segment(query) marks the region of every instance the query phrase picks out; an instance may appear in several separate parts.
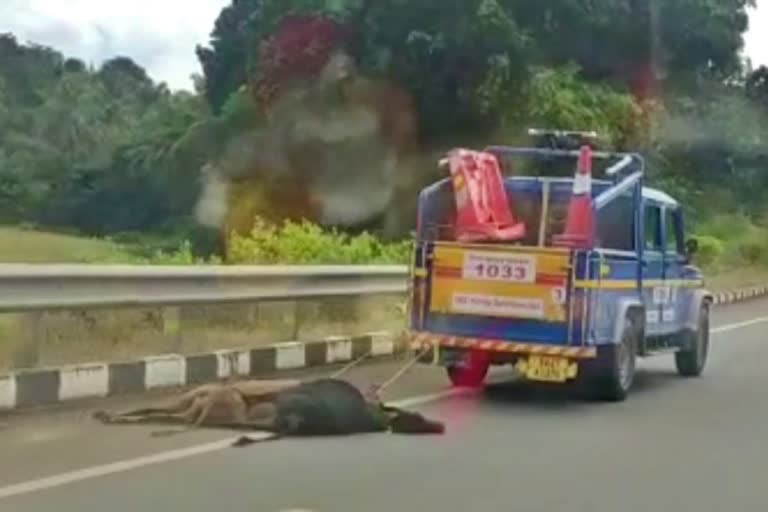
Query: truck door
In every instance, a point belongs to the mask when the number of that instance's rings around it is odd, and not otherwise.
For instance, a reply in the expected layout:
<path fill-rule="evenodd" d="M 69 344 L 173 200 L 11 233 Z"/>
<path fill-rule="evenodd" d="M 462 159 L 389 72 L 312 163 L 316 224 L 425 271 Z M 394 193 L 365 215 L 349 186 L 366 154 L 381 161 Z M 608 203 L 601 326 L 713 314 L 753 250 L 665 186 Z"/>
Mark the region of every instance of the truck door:
<path fill-rule="evenodd" d="M 678 332 L 682 326 L 680 313 L 681 305 L 685 300 L 686 289 L 683 282 L 686 261 L 682 228 L 682 217 L 679 207 L 673 206 L 666 206 L 663 210 L 664 223 L 663 227 L 664 255 L 664 283 L 668 291 L 666 303 L 662 304 L 661 320 L 662 330 L 666 333 Z"/>
<path fill-rule="evenodd" d="M 663 277 L 664 273 L 664 258 L 662 232 L 662 209 L 660 205 L 646 200 L 644 204 L 644 248 L 642 265 L 643 269 L 643 297 L 646 310 L 646 333 L 651 335 L 660 334 L 662 327 L 662 305 L 667 300 Z"/>

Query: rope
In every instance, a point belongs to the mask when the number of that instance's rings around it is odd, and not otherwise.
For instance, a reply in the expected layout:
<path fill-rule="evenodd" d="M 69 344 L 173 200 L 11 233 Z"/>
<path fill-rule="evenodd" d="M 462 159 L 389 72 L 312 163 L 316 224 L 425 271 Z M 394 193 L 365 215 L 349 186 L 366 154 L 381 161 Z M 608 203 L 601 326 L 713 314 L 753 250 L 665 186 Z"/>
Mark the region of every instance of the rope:
<path fill-rule="evenodd" d="M 370 391 L 377 395 L 392 385 L 409 371 L 419 360 L 423 356 L 430 350 L 430 347 L 425 347 L 410 359 L 391 377 L 381 385 L 374 385 Z M 330 376 L 333 379 L 338 379 L 372 355 L 372 350 L 370 350 L 345 366 Z"/>
<path fill-rule="evenodd" d="M 336 372 L 329 377 L 332 379 L 337 379 L 348 372 L 360 363 L 367 358 L 372 355 L 372 349 L 358 358 L 352 361 Z"/>
<path fill-rule="evenodd" d="M 382 384 L 376 387 L 376 392 L 379 393 L 389 387 L 408 372 L 419 360 L 423 356 L 430 350 L 430 347 L 425 347 L 409 360 L 395 374 Z"/>

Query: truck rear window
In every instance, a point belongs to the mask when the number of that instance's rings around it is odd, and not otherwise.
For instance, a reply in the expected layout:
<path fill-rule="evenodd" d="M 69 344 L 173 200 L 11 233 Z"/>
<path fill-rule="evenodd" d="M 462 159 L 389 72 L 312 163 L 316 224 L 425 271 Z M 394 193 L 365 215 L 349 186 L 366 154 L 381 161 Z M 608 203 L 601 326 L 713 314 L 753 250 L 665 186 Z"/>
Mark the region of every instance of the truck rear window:
<path fill-rule="evenodd" d="M 570 197 L 570 185 L 566 187 L 552 187 L 546 206 L 544 203 L 542 190 L 531 187 L 507 187 L 512 211 L 515 217 L 526 224 L 526 237 L 517 244 L 528 246 L 550 246 L 553 236 L 564 231 Z M 439 188 L 431 192 L 422 205 L 420 224 L 420 238 L 424 240 L 437 241 L 455 241 L 454 226 L 456 215 L 455 200 L 450 182 L 440 183 Z M 546 208 L 546 218 L 542 226 L 542 213 Z"/>

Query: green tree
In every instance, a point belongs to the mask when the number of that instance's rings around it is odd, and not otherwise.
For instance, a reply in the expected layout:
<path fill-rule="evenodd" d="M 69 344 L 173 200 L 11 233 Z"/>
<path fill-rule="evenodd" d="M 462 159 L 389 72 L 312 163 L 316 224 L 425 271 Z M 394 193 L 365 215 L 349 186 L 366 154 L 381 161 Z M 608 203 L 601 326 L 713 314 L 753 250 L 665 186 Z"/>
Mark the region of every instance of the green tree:
<path fill-rule="evenodd" d="M 748 75 L 745 84 L 747 94 L 749 98 L 761 105 L 764 108 L 768 109 L 768 67 L 764 66 L 761 66 Z"/>
<path fill-rule="evenodd" d="M 204 157 L 187 148 L 179 149 L 178 144 L 190 127 L 204 118 L 207 112 L 200 98 L 186 93 L 165 95 L 144 112 L 136 123 L 118 138 L 105 158 L 81 162 L 70 175 L 70 179 L 51 200 L 45 210 L 45 220 L 50 223 L 58 223 L 77 226 L 89 233 L 102 235 L 114 232 L 160 229 L 191 215 L 199 190 L 197 180 L 200 167 L 204 161 Z"/>
<path fill-rule="evenodd" d="M 612 80 L 630 85 L 637 94 L 644 96 L 654 92 L 653 83 L 656 78 L 673 85 L 694 86 L 702 75 L 722 77 L 738 71 L 741 65 L 738 52 L 743 46 L 742 34 L 747 27 L 748 19 L 746 8 L 754 4 L 753 0 L 563 0 L 556 2 L 540 2 L 533 0 L 506 0 L 520 26 L 529 33 L 539 51 L 539 60 L 551 64 L 577 63 L 586 77 L 593 80 Z"/>
<path fill-rule="evenodd" d="M 20 45 L 12 34 L 0 34 L 0 77 L 5 81 L 5 93 L 9 102 L 26 106 L 37 104 L 42 100 L 39 90 L 57 80 L 61 73 L 64 60 L 63 56 L 54 50 L 43 46 L 35 45 Z"/>
<path fill-rule="evenodd" d="M 648 130 L 647 121 L 643 108 L 629 92 L 622 92 L 603 84 L 594 84 L 579 78 L 578 68 L 572 66 L 558 69 L 545 68 L 535 72 L 529 85 L 526 89 L 525 101 L 528 106 L 524 113 L 525 119 L 523 124 L 531 126 L 562 126 L 594 131 L 606 138 L 618 149 L 627 150 L 635 150 L 647 143 L 645 139 Z"/>
<path fill-rule="evenodd" d="M 311 13 L 331 17 L 348 24 L 353 31 L 348 46 L 366 72 L 389 77 L 407 85 L 415 95 L 427 135 L 441 136 L 447 133 L 488 129 L 498 120 L 494 106 L 513 97 L 515 86 L 526 76 L 525 38 L 506 8 L 497 0 L 454 0 L 443 2 L 428 0 L 335 1 L 327 0 L 307 0 L 289 4 L 276 0 L 235 1 L 222 11 L 211 37 L 211 47 L 197 49 L 206 75 L 206 95 L 214 112 L 220 112 L 227 98 L 259 71 L 260 45 L 287 15 Z"/>
<path fill-rule="evenodd" d="M 755 216 L 765 210 L 768 128 L 765 117 L 768 100 L 768 69 L 745 73 L 739 56 L 750 0 L 560 0 L 556 2 L 513 0 L 235 0 L 217 18 L 208 46 L 196 48 L 205 76 L 196 78 L 196 93 L 172 93 L 127 56 L 116 57 L 93 69 L 48 47 L 18 43 L 12 35 L 0 33 L 0 222 L 32 221 L 72 227 L 99 234 L 127 231 L 164 231 L 188 224 L 197 195 L 199 168 L 265 121 L 266 115 L 255 100 L 254 87 L 276 68 L 267 44 L 289 16 L 312 16 L 339 22 L 343 28 L 344 46 L 366 77 L 396 81 L 414 96 L 425 150 L 461 143 L 482 145 L 494 136 L 505 139 L 531 125 L 594 129 L 608 136 L 618 148 L 644 149 L 653 165 L 652 180 L 679 191 L 701 210 L 738 207 Z M 643 100 L 659 91 L 652 106 Z"/>
<path fill-rule="evenodd" d="M 223 9 L 215 22 L 208 47 L 198 46 L 196 51 L 205 75 L 205 93 L 207 101 L 214 113 L 219 113 L 230 95 L 246 82 L 250 47 L 254 44 L 249 27 L 255 22 L 254 16 L 262 0 L 233 0 L 232 4 Z"/>
<path fill-rule="evenodd" d="M 197 173 L 206 156 L 193 146 L 180 144 L 189 128 L 207 118 L 208 111 L 201 97 L 190 93 L 171 94 L 165 87 L 156 85 L 143 69 L 129 58 L 120 57 L 107 61 L 96 71 L 90 71 L 79 61 L 64 58 L 54 51 L 33 46 L 18 45 L 10 36 L 0 40 L 1 56 L 18 73 L 0 74 L 0 116 L 3 126 L 0 137 L 0 220 L 7 222 L 29 221 L 50 225 L 74 227 L 92 234 L 103 234 L 130 229 L 145 230 L 168 225 L 190 215 L 196 197 Z M 23 95 L 16 88 L 30 82 L 31 94 Z"/>
<path fill-rule="evenodd" d="M 210 48 L 197 49 L 206 74 L 206 94 L 213 111 L 220 112 L 227 98 L 259 71 L 259 46 L 287 15 L 310 13 L 333 17 L 350 25 L 356 35 L 349 45 L 365 71 L 386 76 L 407 85 L 417 99 L 423 131 L 428 139 L 486 132 L 498 123 L 498 105 L 514 103 L 529 74 L 529 65 L 548 66 L 578 65 L 582 76 L 592 81 L 608 81 L 628 86 L 635 95 L 645 97 L 657 92 L 657 79 L 676 88 L 695 89 L 707 77 L 719 79 L 740 71 L 739 52 L 747 22 L 746 8 L 755 2 L 748 0 L 562 0 L 555 3 L 530 0 L 305 0 L 287 3 L 279 0 L 239 0 L 223 10 L 212 34 Z"/>

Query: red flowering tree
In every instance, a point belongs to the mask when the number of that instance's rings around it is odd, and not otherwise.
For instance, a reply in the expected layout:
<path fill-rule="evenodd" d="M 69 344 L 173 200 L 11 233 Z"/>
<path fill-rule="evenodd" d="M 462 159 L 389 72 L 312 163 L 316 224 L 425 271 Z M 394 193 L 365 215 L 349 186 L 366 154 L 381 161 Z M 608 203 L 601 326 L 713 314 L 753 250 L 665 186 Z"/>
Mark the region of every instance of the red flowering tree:
<path fill-rule="evenodd" d="M 329 61 L 331 55 L 345 44 L 349 37 L 349 30 L 335 20 L 315 15 L 292 15 L 283 19 L 275 33 L 261 44 L 257 78 L 255 84 L 255 95 L 261 105 L 266 109 L 279 93 L 281 86 L 299 81 L 308 81 L 317 77 Z"/>

